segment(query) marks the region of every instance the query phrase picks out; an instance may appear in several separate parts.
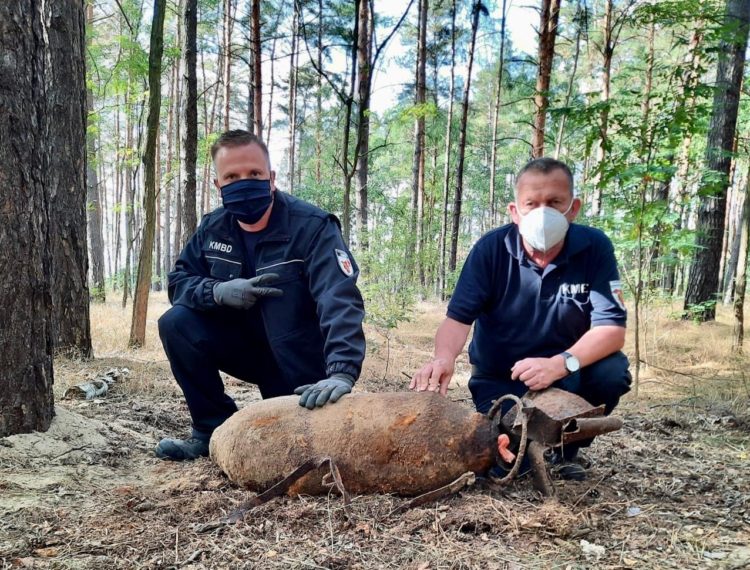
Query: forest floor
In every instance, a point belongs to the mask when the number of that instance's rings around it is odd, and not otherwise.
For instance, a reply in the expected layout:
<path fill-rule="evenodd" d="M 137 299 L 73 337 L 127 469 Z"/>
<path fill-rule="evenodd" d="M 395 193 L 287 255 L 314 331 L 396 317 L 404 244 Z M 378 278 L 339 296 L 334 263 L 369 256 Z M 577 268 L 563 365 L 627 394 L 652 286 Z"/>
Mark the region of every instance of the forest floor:
<path fill-rule="evenodd" d="M 233 486 L 208 459 L 184 463 L 159 461 L 152 452 L 159 438 L 188 434 L 189 421 L 184 401 L 173 379 L 156 333 L 156 319 L 168 306 L 164 293 L 151 296 L 146 348 L 136 351 L 126 349 L 131 308 L 123 310 L 115 300 L 92 308 L 92 329 L 96 359 L 87 362 L 58 358 L 55 364 L 56 417 L 48 433 L 0 438 L 0 568 L 212 568 L 390 568 L 405 569 L 468 568 L 499 569 L 546 568 L 749 568 L 750 559 L 750 383 L 745 374 L 750 358 L 732 355 L 730 313 L 720 309 L 718 322 L 699 325 L 674 319 L 671 306 L 650 307 L 644 320 L 639 395 L 628 394 L 617 413 L 626 420 L 624 430 L 599 438 L 587 455 L 594 461 L 586 482 L 556 482 L 557 499 L 542 500 L 525 477 L 498 491 L 474 487 L 446 499 L 395 516 L 390 512 L 406 500 L 393 496 L 357 496 L 346 509 L 339 496 L 279 498 L 255 509 L 239 524 L 201 533 L 201 524 L 219 519 L 252 495 Z M 368 326 L 368 355 L 358 391 L 382 392 L 404 390 L 410 374 L 430 356 L 434 332 L 443 315 L 443 306 L 421 303 L 410 320 L 389 333 Z M 115 378 L 106 394 L 88 401 L 73 397 L 70 387 L 108 373 Z M 471 406 L 467 383 L 469 366 L 464 355 L 448 397 Z M 227 389 L 241 406 L 260 398 L 256 387 L 228 378 Z M 630 330 L 626 352 L 633 358 L 633 334 Z"/>

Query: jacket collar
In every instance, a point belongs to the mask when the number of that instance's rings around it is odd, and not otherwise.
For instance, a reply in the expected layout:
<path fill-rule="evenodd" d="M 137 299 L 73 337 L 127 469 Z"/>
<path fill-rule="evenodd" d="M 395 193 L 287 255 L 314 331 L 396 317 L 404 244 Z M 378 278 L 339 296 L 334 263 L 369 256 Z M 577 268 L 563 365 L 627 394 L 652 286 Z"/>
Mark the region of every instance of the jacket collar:
<path fill-rule="evenodd" d="M 277 188 L 274 194 L 273 208 L 265 234 L 260 240 L 261 242 L 272 241 L 288 241 L 291 239 L 290 230 L 289 196 Z"/>

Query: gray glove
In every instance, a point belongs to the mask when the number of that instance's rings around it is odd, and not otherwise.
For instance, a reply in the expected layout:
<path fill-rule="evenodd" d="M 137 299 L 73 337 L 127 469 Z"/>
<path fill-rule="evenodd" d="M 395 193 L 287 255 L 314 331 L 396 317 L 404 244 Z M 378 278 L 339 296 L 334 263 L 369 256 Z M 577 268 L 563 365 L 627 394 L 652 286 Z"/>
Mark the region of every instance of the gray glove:
<path fill-rule="evenodd" d="M 283 291 L 276 288 L 265 287 L 276 281 L 279 277 L 277 274 L 270 273 L 248 279 L 239 278 L 224 282 L 216 283 L 213 288 L 213 296 L 217 305 L 221 305 L 233 308 L 246 310 L 251 308 L 260 297 L 279 297 L 283 295 Z"/>
<path fill-rule="evenodd" d="M 340 373 L 334 373 L 329 378 L 321 380 L 314 384 L 303 385 L 294 390 L 294 394 L 302 394 L 298 404 L 311 410 L 315 407 L 322 407 L 328 402 L 337 402 L 342 396 L 351 392 L 354 382 L 354 378 L 348 374 Z"/>

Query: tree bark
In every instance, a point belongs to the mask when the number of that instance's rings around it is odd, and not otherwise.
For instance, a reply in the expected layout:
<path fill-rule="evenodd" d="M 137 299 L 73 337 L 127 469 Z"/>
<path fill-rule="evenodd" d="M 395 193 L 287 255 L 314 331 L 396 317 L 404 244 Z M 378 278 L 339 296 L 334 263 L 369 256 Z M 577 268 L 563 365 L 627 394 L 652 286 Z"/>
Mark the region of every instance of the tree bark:
<path fill-rule="evenodd" d="M 710 121 L 705 158 L 707 167 L 701 181 L 700 195 L 702 196 L 698 214 L 696 246 L 689 275 L 684 307 L 686 317 L 704 321 L 714 320 L 716 298 L 719 282 L 718 274 L 724 229 L 724 220 L 729 173 L 739 105 L 740 89 L 743 75 L 745 51 L 747 44 L 750 19 L 750 3 L 745 0 L 728 0 L 725 22 L 725 29 L 734 31 L 732 39 L 722 41 L 719 53 L 717 72 L 717 83 L 714 95 L 712 116 Z"/>
<path fill-rule="evenodd" d="M 320 184 L 322 180 L 322 175 L 321 171 L 322 165 L 322 86 L 323 77 L 320 71 L 317 75 L 316 105 L 316 183 Z M 318 0 L 318 15 L 317 38 L 317 69 L 322 71 L 322 59 L 323 47 L 322 43 L 323 25 L 323 0 Z"/>
<path fill-rule="evenodd" d="M 719 274 L 722 279 L 722 289 L 724 293 L 723 304 L 728 305 L 733 302 L 736 289 L 736 280 L 739 258 L 741 254 L 741 242 L 744 208 L 745 193 L 742 189 L 746 187 L 746 181 L 740 180 L 733 192 L 731 185 L 729 204 L 727 208 L 727 218 L 729 225 L 726 242 L 727 250 L 724 255 L 726 256 L 726 266 Z"/>
<path fill-rule="evenodd" d="M 368 188 L 369 166 L 369 144 L 370 124 L 369 115 L 371 84 L 372 48 L 372 27 L 374 23 L 369 2 L 365 0 L 361 4 L 359 16 L 359 30 L 357 54 L 358 80 L 358 114 L 357 137 L 358 137 L 356 162 L 357 174 L 356 215 L 357 237 L 359 245 L 362 250 L 368 250 Z"/>
<path fill-rule="evenodd" d="M 163 50 L 163 34 L 166 5 L 166 0 L 155 0 L 150 40 L 148 88 L 149 92 L 149 110 L 147 124 L 147 139 L 143 160 L 145 180 L 144 189 L 144 200 L 145 220 L 140 252 L 129 343 L 130 348 L 136 348 L 144 346 L 149 293 L 151 286 L 155 225 L 156 185 L 155 175 L 156 171 L 156 146 L 158 142 L 158 135 L 161 101 L 161 86 L 160 82 Z M 191 34 L 188 30 L 186 37 Z"/>
<path fill-rule="evenodd" d="M 750 171 L 749 169 L 745 183 L 744 201 L 742 211 L 742 216 L 740 226 L 740 242 L 735 280 L 735 294 L 733 306 L 735 319 L 733 334 L 733 351 L 737 353 L 743 353 L 744 329 L 744 303 L 746 291 L 747 277 L 746 273 L 748 260 L 748 242 L 750 235 Z"/>
<path fill-rule="evenodd" d="M 173 66 L 170 73 L 169 102 L 169 109 L 167 123 L 167 159 L 165 167 L 165 172 L 163 188 L 164 204 L 163 258 L 161 262 L 163 266 L 165 276 L 171 271 L 172 263 L 172 244 L 171 240 L 172 232 L 172 201 L 174 147 L 174 124 L 175 114 L 179 112 L 179 104 L 176 98 L 176 84 L 179 79 L 177 72 L 179 57 Z"/>
<path fill-rule="evenodd" d="M 48 430 L 54 414 L 53 386 L 53 351 L 56 333 L 54 299 L 62 299 L 53 280 L 63 278 L 58 272 L 63 266 L 54 260 L 55 249 L 62 254 L 53 231 L 63 229 L 72 238 L 70 267 L 77 275 L 65 278 L 83 280 L 81 292 L 86 293 L 85 274 L 80 274 L 80 258 L 85 259 L 85 224 L 72 219 L 69 212 L 58 208 L 69 204 L 84 221 L 86 132 L 83 3 L 75 0 L 61 0 L 53 4 L 39 0 L 19 0 L 0 3 L 0 54 L 0 85 L 14 87 L 0 89 L 0 199 L 3 206 L 0 227 L 0 270 L 7 278 L 0 281 L 0 304 L 3 308 L 2 329 L 0 336 L 0 436 Z M 71 164 L 65 168 L 56 154 L 67 157 Z M 64 54 L 68 61 L 60 61 Z M 79 207 L 72 206 L 77 199 Z"/>
<path fill-rule="evenodd" d="M 427 54 L 426 45 L 427 14 L 429 9 L 429 0 L 419 0 L 419 19 L 417 43 L 416 85 L 415 98 L 416 115 L 415 122 L 415 135 L 413 159 L 413 188 L 412 211 L 412 233 L 415 237 L 416 255 L 416 271 L 420 284 L 424 282 L 423 254 L 424 242 L 423 227 L 425 192 L 425 131 L 426 75 L 426 58 Z"/>
<path fill-rule="evenodd" d="M 446 252 L 448 224 L 448 206 L 450 198 L 450 176 L 451 170 L 450 165 L 451 159 L 453 111 L 455 92 L 455 83 L 456 27 L 455 23 L 456 15 L 456 0 L 451 0 L 451 52 L 450 83 L 444 159 L 443 186 L 443 211 L 440 234 L 440 257 L 438 283 L 438 293 L 442 301 L 445 297 L 446 281 Z"/>
<path fill-rule="evenodd" d="M 492 228 L 496 223 L 496 176 L 497 154 L 497 137 L 500 105 L 502 90 L 502 81 L 504 70 L 504 55 L 506 32 L 507 9 L 506 11 L 507 0 L 503 0 L 501 12 L 502 18 L 500 41 L 501 42 L 500 49 L 498 73 L 495 88 L 495 96 L 492 117 L 492 131 L 490 169 L 489 202 L 489 215 L 490 219 L 489 224 Z"/>
<path fill-rule="evenodd" d="M 132 104 L 132 96 L 130 92 L 132 85 L 132 79 L 129 74 L 125 99 L 125 128 L 124 187 L 123 193 L 124 207 L 124 216 L 123 220 L 124 226 L 125 252 L 124 267 L 122 277 L 122 308 L 126 307 L 128 298 L 131 294 L 130 287 L 131 275 L 131 253 L 133 245 L 134 213 L 134 174 L 132 166 L 133 145 Z"/>
<path fill-rule="evenodd" d="M 102 228 L 102 207 L 99 195 L 100 191 L 97 170 L 98 161 L 97 156 L 96 135 L 98 125 L 94 119 L 95 115 L 93 90 L 89 87 L 86 94 L 88 111 L 87 120 L 87 196 L 87 210 L 91 265 L 91 298 L 98 302 L 106 301 L 104 249 L 104 242 Z M 91 25 L 93 18 L 93 3 L 88 3 L 86 7 L 86 15 L 87 25 Z"/>
<path fill-rule="evenodd" d="M 161 128 L 157 128 L 157 135 L 155 164 L 155 257 L 153 265 L 155 274 L 153 281 L 153 289 L 156 291 L 162 291 L 162 209 L 161 205 L 162 187 L 161 162 L 161 144 L 162 132 Z"/>
<path fill-rule="evenodd" d="M 535 95 L 535 108 L 534 127 L 532 141 L 532 158 L 538 158 L 544 156 L 544 144 L 546 117 L 549 100 L 548 94 L 557 32 L 561 0 L 542 0 L 542 5 L 540 18 L 538 58 L 538 64 Z"/>
<path fill-rule="evenodd" d="M 86 127 L 87 123 L 85 61 L 85 16 L 83 2 L 69 1 L 50 3 L 48 18 L 49 65 L 46 78 L 50 85 L 47 98 L 49 119 L 48 144 L 54 151 L 50 153 L 48 193 L 51 202 L 50 235 L 53 258 L 52 277 L 52 297 L 55 327 L 55 349 L 87 358 L 92 355 L 89 314 L 88 264 L 86 218 Z"/>
<path fill-rule="evenodd" d="M 737 185 L 735 180 L 737 160 L 737 154 L 739 139 L 739 130 L 736 130 L 733 143 L 731 160 L 727 186 L 727 193 L 724 222 L 724 231 L 722 239 L 722 245 L 719 268 L 719 291 L 725 291 L 728 287 L 730 300 L 733 295 L 733 280 L 736 269 L 729 265 L 736 262 L 736 257 L 739 247 L 739 241 L 734 239 L 737 227 L 735 218 L 741 216 L 738 211 L 735 217 L 740 188 L 745 186 L 741 184 Z"/>
<path fill-rule="evenodd" d="M 231 84 L 231 51 L 233 24 L 232 7 L 232 0 L 224 0 L 223 5 L 223 44 L 222 55 L 223 63 L 222 67 L 223 75 L 222 79 L 223 89 L 223 127 L 224 131 L 229 130 L 230 118 Z M 190 34 L 189 29 L 186 24 L 186 39 L 189 41 Z M 196 66 L 192 65 L 195 73 Z M 186 48 L 186 57 L 189 51 Z M 196 113 L 196 126 L 197 124 L 197 111 Z M 190 67 L 186 65 L 186 71 Z"/>
<path fill-rule="evenodd" d="M 355 165 L 351 164 L 349 157 L 351 132 L 351 119 L 354 100 L 354 93 L 356 86 L 356 67 L 359 32 L 359 15 L 361 8 L 361 4 L 369 0 L 354 0 L 354 25 L 350 50 L 351 62 L 349 84 L 349 91 L 344 99 L 344 126 L 341 158 L 339 162 L 343 174 L 344 184 L 342 223 L 342 232 L 345 243 L 349 246 L 351 237 L 351 184 L 355 171 Z"/>
<path fill-rule="evenodd" d="M 183 229 L 183 212 L 182 177 L 183 165 L 179 164 L 173 177 L 174 198 L 173 202 L 175 210 L 173 242 L 169 264 L 170 270 L 174 265 L 178 256 L 182 249 L 183 239 L 182 233 Z M 175 147 L 174 152 L 175 157 L 182 157 L 182 124 L 183 86 L 182 65 L 185 54 L 177 60 L 176 81 L 175 85 L 174 142 Z M 177 44 L 183 46 L 183 40 L 184 16 L 177 19 Z M 189 0 L 180 0 L 182 10 L 179 14 L 185 14 L 185 3 Z"/>
<path fill-rule="evenodd" d="M 456 172 L 456 182 L 453 207 L 453 218 L 449 264 L 449 271 L 456 271 L 458 240 L 460 229 L 463 186 L 464 163 L 467 131 L 467 125 L 472 69 L 473 65 L 477 32 L 479 26 L 480 12 L 488 12 L 480 0 L 473 5 L 472 30 L 468 58 L 466 82 L 464 86 L 462 110 L 462 114 L 459 132 L 459 139 L 458 156 Z"/>
<path fill-rule="evenodd" d="M 288 105 L 289 115 L 289 142 L 288 165 L 288 177 L 287 187 L 289 194 L 294 194 L 295 174 L 296 139 L 297 115 L 297 66 L 298 48 L 297 44 L 298 36 L 298 16 L 299 18 L 297 3 L 294 1 L 291 35 L 290 71 L 289 74 L 289 101 Z"/>
<path fill-rule="evenodd" d="M 184 16 L 184 31 L 185 35 L 184 58 L 184 114 L 183 121 L 184 134 L 183 145 L 184 154 L 183 165 L 184 169 L 183 180 L 182 239 L 181 246 L 184 246 L 196 230 L 197 225 L 196 206 L 197 185 L 196 181 L 197 147 L 198 138 L 197 131 L 197 0 L 186 0 Z"/>
<path fill-rule="evenodd" d="M 120 96 L 118 92 L 116 99 L 115 126 L 115 185 L 113 214 L 113 235 L 112 242 L 114 245 L 114 259 L 112 271 L 112 275 L 116 277 L 120 274 L 120 268 L 121 234 L 123 178 L 121 137 L 120 104 Z M 118 278 L 113 279 L 113 289 L 117 291 L 118 285 Z"/>
<path fill-rule="evenodd" d="M 260 28 L 261 24 L 260 17 L 260 4 L 261 0 L 251 0 L 251 31 L 253 71 L 253 107 L 255 115 L 254 119 L 255 123 L 255 134 L 261 139 L 263 138 L 262 99 L 262 78 L 261 59 L 262 58 Z"/>

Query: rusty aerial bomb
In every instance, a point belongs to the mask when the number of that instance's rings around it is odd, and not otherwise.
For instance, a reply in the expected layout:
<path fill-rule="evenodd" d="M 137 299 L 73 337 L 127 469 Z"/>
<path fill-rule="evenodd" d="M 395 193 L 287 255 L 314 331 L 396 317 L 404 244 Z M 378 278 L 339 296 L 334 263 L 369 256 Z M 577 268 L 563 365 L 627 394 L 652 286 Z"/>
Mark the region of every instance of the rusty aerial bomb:
<path fill-rule="evenodd" d="M 543 474 L 535 473 L 535 483 L 546 494 L 552 494 L 551 485 L 540 453 L 546 447 L 576 439 L 576 434 L 583 429 L 586 437 L 620 428 L 622 422 L 616 418 L 596 418 L 604 412 L 572 394 L 553 388 L 523 400 L 520 414 L 518 405 L 503 418 L 480 414 L 459 403 L 430 392 L 358 393 L 347 395 L 337 402 L 311 411 L 299 406 L 297 396 L 278 397 L 250 404 L 232 416 L 214 432 L 210 442 L 210 456 L 233 483 L 253 491 L 263 492 L 303 465 L 326 457 L 336 466 L 346 491 L 352 494 L 391 493 L 406 496 L 419 495 L 449 484 L 469 471 L 484 476 L 502 455 L 513 457 L 504 446 L 511 440 L 516 450 L 527 448 L 521 442 L 521 417 L 526 416 L 529 455 L 533 471 L 544 470 Z M 328 493 L 331 487 L 325 484 L 323 469 L 312 469 L 294 481 L 286 490 L 288 495 Z"/>

